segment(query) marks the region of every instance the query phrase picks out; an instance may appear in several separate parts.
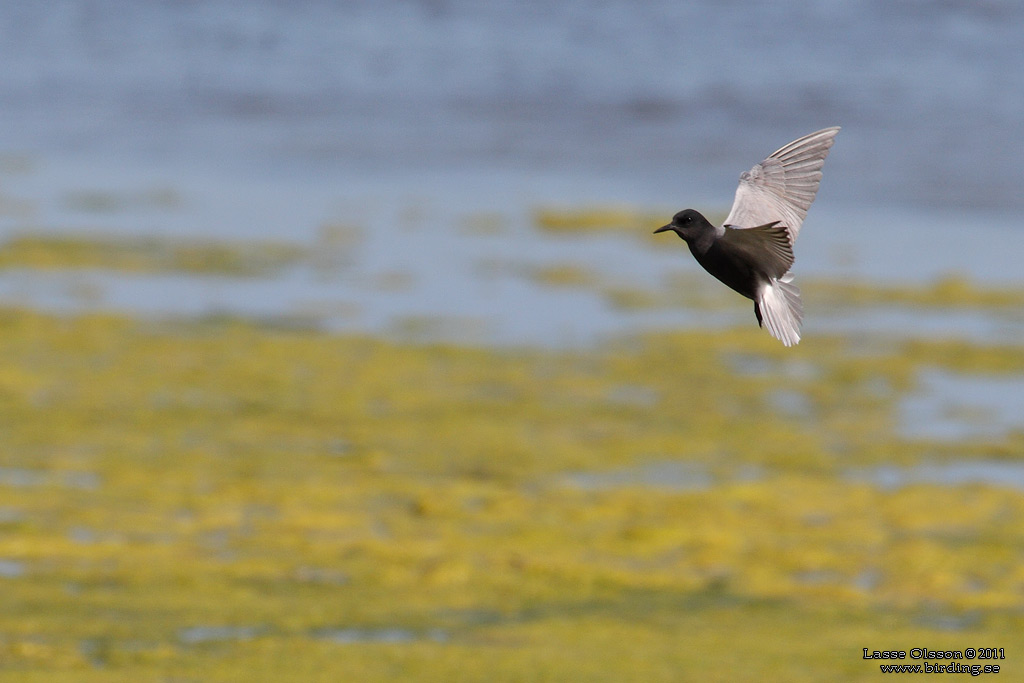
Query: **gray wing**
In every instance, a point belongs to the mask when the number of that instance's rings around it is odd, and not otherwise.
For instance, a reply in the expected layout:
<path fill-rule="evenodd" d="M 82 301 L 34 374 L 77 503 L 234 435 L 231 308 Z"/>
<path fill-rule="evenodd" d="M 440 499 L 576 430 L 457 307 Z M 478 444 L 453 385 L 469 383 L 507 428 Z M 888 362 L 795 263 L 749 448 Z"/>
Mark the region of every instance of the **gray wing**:
<path fill-rule="evenodd" d="M 824 161 L 840 128 L 830 127 L 802 137 L 784 146 L 741 176 L 732 208 L 724 224 L 739 228 L 748 228 L 776 221 L 787 227 L 794 243 L 808 210 L 816 195 L 822 175 Z"/>

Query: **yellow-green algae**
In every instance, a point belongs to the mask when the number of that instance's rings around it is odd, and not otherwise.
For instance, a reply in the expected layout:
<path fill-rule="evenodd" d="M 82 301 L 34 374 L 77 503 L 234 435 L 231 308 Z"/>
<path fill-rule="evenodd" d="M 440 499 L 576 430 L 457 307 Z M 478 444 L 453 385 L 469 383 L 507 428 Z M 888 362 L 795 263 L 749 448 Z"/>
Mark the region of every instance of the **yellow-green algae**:
<path fill-rule="evenodd" d="M 508 228 L 506 216 L 499 212 L 474 212 L 464 217 L 459 224 L 459 231 L 464 234 L 482 236 L 503 234 Z"/>
<path fill-rule="evenodd" d="M 116 192 L 101 190 L 83 190 L 67 193 L 63 202 L 66 207 L 75 211 L 91 213 L 111 213 L 134 208 L 144 208 L 170 210 L 180 207 L 184 201 L 176 189 L 169 187 L 155 187 L 150 189 L 131 192 Z"/>
<path fill-rule="evenodd" d="M 858 306 L 884 306 L 901 305 L 925 308 L 971 308 L 1004 309 L 1018 312 L 1024 309 L 1024 290 L 1019 288 L 986 286 L 973 282 L 964 275 L 948 274 L 923 285 L 893 285 L 887 286 L 859 281 L 841 281 L 813 278 L 807 280 L 806 288 L 813 301 L 821 305 Z"/>
<path fill-rule="evenodd" d="M 955 445 L 902 440 L 893 416 L 922 366 L 989 374 L 1024 372 L 1024 347 L 923 341 L 857 344 L 839 337 L 808 339 L 792 350 L 750 330 L 675 333 L 634 339 L 588 351 L 487 350 L 440 344 L 418 345 L 225 320 L 157 323 L 104 315 L 58 318 L 10 308 L 0 312 L 0 556 L 0 674 L 18 681 L 586 680 L 593 681 L 877 680 L 878 664 L 861 659 L 862 649 L 1004 647 L 1003 680 L 1024 675 L 1024 494 L 1008 487 L 915 485 L 889 491 L 843 478 L 845 468 L 934 457 L 1015 458 L 1022 452 L 1021 434 Z M 591 491 L 565 483 L 568 471 L 602 471 L 666 459 L 697 463 L 720 476 L 715 487 L 693 490 L 628 486 Z M 809 415 L 781 415 L 773 399 L 781 389 L 808 397 Z M 760 478 L 730 476 L 751 464 L 763 469 Z"/>
<path fill-rule="evenodd" d="M 1024 290 L 1013 287 L 986 286 L 961 275 L 948 274 L 925 283 L 879 285 L 859 280 L 842 280 L 818 277 L 799 277 L 799 282 L 807 307 L 828 308 L 902 307 L 926 310 L 936 309 L 981 310 L 1017 315 L 1024 309 Z M 615 308 L 626 310 L 661 309 L 682 307 L 715 310 L 736 296 L 720 286 L 708 287 L 707 276 L 697 267 L 667 276 L 659 287 L 654 289 L 616 281 L 581 265 L 567 262 L 554 264 L 526 271 L 528 278 L 542 285 L 580 288 L 597 290 Z"/>
<path fill-rule="evenodd" d="M 559 263 L 529 269 L 529 275 L 533 281 L 543 285 L 555 287 L 585 287 L 594 283 L 595 275 L 585 267 L 569 263 Z"/>
<path fill-rule="evenodd" d="M 655 229 L 667 223 L 673 214 L 672 210 L 657 211 L 626 205 L 610 205 L 605 206 L 571 207 L 543 206 L 535 208 L 533 212 L 533 224 L 539 229 L 546 232 L 576 234 L 587 233 L 618 232 L 646 236 L 650 236 Z M 726 216 L 726 212 L 712 211 L 704 214 L 713 222 L 723 222 Z"/>
<path fill-rule="evenodd" d="M 296 245 L 276 242 L 236 243 L 212 241 L 197 241 L 128 236 L 59 234 L 45 235 L 15 235 L 0 246 L 0 268 L 26 268 L 52 270 L 89 268 L 141 273 L 176 272 L 241 276 L 265 275 L 295 264 L 309 255 L 308 250 Z"/>

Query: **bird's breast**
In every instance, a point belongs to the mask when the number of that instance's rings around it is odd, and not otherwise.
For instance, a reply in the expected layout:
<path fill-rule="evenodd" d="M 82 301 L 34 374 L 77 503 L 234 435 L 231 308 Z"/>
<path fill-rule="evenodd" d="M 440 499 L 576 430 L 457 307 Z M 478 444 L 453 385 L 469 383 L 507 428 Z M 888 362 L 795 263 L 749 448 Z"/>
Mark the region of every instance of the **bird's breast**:
<path fill-rule="evenodd" d="M 708 272 L 723 283 L 735 291 L 750 299 L 755 299 L 758 288 L 767 278 L 757 267 L 755 262 L 746 254 L 739 250 L 730 249 L 728 245 L 719 240 L 706 249 L 700 249 L 690 245 L 691 252 L 699 264 Z"/>

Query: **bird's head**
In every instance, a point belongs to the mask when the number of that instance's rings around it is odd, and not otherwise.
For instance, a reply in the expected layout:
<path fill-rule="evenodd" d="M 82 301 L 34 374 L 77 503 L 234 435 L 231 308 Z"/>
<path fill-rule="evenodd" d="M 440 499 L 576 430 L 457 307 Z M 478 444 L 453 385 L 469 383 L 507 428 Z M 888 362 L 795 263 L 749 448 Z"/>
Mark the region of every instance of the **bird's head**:
<path fill-rule="evenodd" d="M 684 240 L 689 241 L 707 232 L 709 230 L 713 231 L 714 227 L 707 220 L 704 216 L 694 209 L 685 209 L 675 214 L 670 223 L 655 230 L 655 234 L 667 231 L 674 231 Z"/>

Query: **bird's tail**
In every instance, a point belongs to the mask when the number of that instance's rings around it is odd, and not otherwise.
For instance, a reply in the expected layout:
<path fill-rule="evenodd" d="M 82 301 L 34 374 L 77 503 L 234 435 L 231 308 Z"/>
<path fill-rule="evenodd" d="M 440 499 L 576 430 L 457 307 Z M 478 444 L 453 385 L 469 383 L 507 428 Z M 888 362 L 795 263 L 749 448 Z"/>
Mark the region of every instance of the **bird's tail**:
<path fill-rule="evenodd" d="M 782 278 L 773 279 L 758 292 L 755 304 L 755 310 L 760 325 L 767 328 L 770 334 L 781 341 L 786 347 L 799 343 L 803 309 L 799 288 L 793 281 L 793 274 L 788 272 Z"/>

